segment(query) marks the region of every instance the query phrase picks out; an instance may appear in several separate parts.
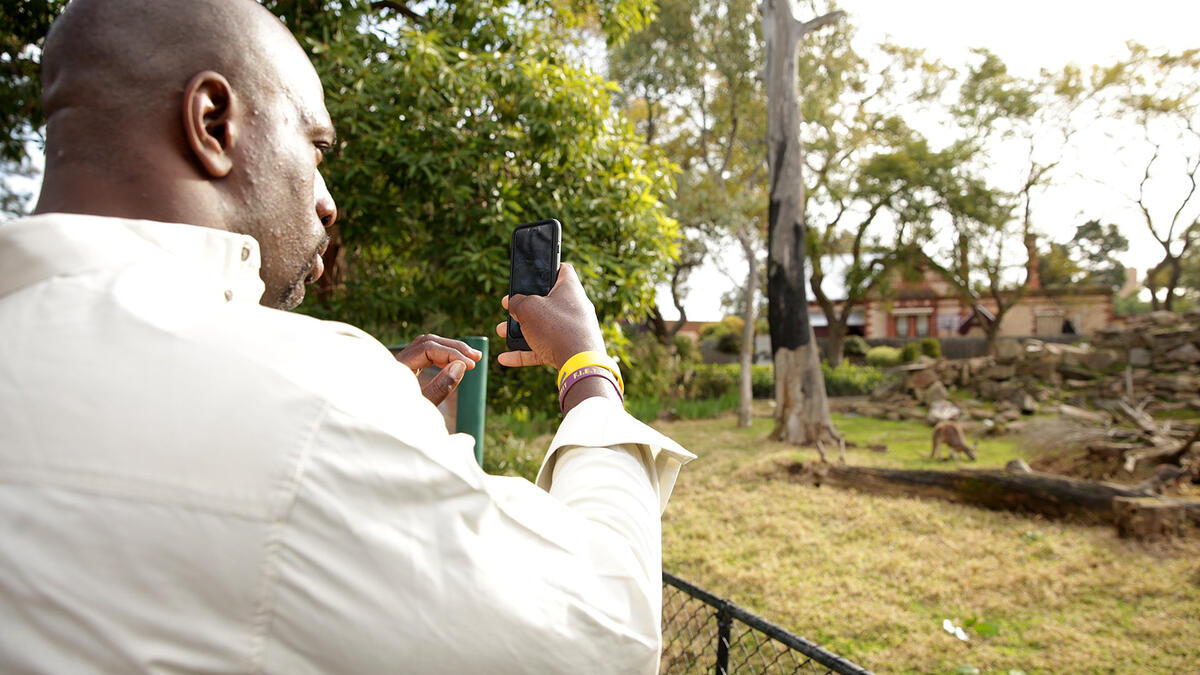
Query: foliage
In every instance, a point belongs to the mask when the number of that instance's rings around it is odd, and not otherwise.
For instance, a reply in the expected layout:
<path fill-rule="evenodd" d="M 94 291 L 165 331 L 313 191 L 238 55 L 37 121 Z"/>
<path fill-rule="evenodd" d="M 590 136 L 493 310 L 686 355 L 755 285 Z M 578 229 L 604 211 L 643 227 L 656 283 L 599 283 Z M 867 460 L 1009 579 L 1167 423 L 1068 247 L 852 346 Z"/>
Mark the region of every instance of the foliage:
<path fill-rule="evenodd" d="M 869 349 L 869 345 L 863 336 L 853 335 L 847 337 L 844 343 L 843 350 L 845 355 L 854 356 L 865 356 Z"/>
<path fill-rule="evenodd" d="M 1090 220 L 1077 228 L 1071 240 L 1067 244 L 1051 243 L 1048 250 L 1039 255 L 1038 264 L 1039 277 L 1044 286 L 1079 284 L 1092 284 L 1103 285 L 1113 289 L 1119 288 L 1125 281 L 1125 267 L 1115 256 L 1128 250 L 1128 241 L 1113 224 L 1105 225 L 1096 220 Z"/>
<path fill-rule="evenodd" d="M 844 361 L 837 369 L 833 368 L 827 363 L 823 361 L 822 366 L 827 394 L 831 396 L 861 396 L 871 394 L 882 381 L 884 374 L 879 368 L 870 366 L 858 366 Z"/>
<path fill-rule="evenodd" d="M 646 332 L 632 337 L 627 344 L 623 374 L 628 398 L 673 400 L 682 397 L 698 363 L 697 351 L 689 337 L 677 336 L 678 347 L 674 351 L 664 346 Z"/>
<path fill-rule="evenodd" d="M 923 350 L 921 342 L 907 342 L 900 348 L 900 358 L 902 363 L 910 363 L 916 360 L 921 355 Z"/>
<path fill-rule="evenodd" d="M 896 366 L 902 363 L 901 349 L 884 345 L 879 345 L 868 350 L 866 357 L 868 365 L 877 368 L 888 368 Z"/>
<path fill-rule="evenodd" d="M 739 315 L 728 315 L 719 322 L 707 325 L 701 329 L 700 336 L 702 340 L 710 340 L 714 342 L 715 349 L 720 353 L 729 354 L 740 354 L 744 321 Z"/>
<path fill-rule="evenodd" d="M 301 311 L 354 323 L 388 340 L 402 341 L 424 331 L 453 335 L 489 334 L 504 315 L 498 300 L 507 290 L 509 232 L 521 222 L 556 216 L 564 225 L 563 260 L 574 263 L 615 349 L 622 345 L 616 321 L 645 314 L 674 254 L 675 227 L 661 201 L 671 190 L 670 165 L 640 144 L 632 129 L 611 107 L 616 88 L 590 71 L 578 55 L 573 29 L 594 19 L 616 38 L 645 21 L 653 4 L 642 0 L 562 3 L 538 0 L 421 3 L 416 17 L 393 14 L 386 3 L 276 0 L 267 5 L 284 19 L 312 56 L 325 85 L 327 106 L 339 129 L 339 144 L 327 163 L 326 178 L 340 206 L 339 232 L 347 273 L 304 305 Z M 553 407 L 553 384 L 540 372 L 502 371 L 494 365 L 491 379 L 493 404 Z"/>
<path fill-rule="evenodd" d="M 0 215 L 15 216 L 23 215 L 28 195 L 12 185 L 9 176 L 29 176 L 32 172 L 28 152 L 30 146 L 43 143 L 44 114 L 41 105 L 41 84 L 38 75 L 42 43 L 52 20 L 61 10 L 67 0 L 34 0 L 14 2 L 7 0 L 0 4 Z"/>
<path fill-rule="evenodd" d="M 630 400 L 627 407 L 630 413 L 642 421 L 649 422 L 666 416 L 683 420 L 711 419 L 737 408 L 739 395 L 735 390 L 724 394 L 717 398 L 685 399 L 667 401 L 656 398 Z"/>
<path fill-rule="evenodd" d="M 920 353 L 931 358 L 938 359 L 942 358 L 942 350 L 940 341 L 936 338 L 932 337 L 925 337 L 920 342 Z"/>
<path fill-rule="evenodd" d="M 1131 41 L 1127 56 L 1110 65 L 1094 67 L 1089 85 L 1102 103 L 1098 114 L 1132 124 L 1142 135 L 1141 143 L 1119 149 L 1118 157 L 1143 169 L 1128 179 L 1138 181 L 1134 202 L 1142 216 L 1144 229 L 1162 248 L 1162 259 L 1145 277 L 1153 309 L 1175 309 L 1184 280 L 1184 259 L 1200 245 L 1200 207 L 1196 187 L 1200 172 L 1200 50 L 1189 49 L 1178 52 L 1155 51 Z M 1163 189 L 1156 189 L 1155 184 L 1161 182 Z"/>
<path fill-rule="evenodd" d="M 557 423 L 557 416 L 552 417 L 524 408 L 515 408 L 506 412 L 489 411 L 485 428 L 484 458 L 483 468 L 488 474 L 517 476 L 533 481 L 542 462 L 548 443 L 548 439 Z"/>
<path fill-rule="evenodd" d="M 703 364 L 696 367 L 693 379 L 687 384 L 686 395 L 688 399 L 717 399 L 729 393 L 737 393 L 739 368 L 739 364 Z M 753 365 L 751 371 L 752 394 L 756 398 L 770 398 L 774 396 L 773 365 Z"/>

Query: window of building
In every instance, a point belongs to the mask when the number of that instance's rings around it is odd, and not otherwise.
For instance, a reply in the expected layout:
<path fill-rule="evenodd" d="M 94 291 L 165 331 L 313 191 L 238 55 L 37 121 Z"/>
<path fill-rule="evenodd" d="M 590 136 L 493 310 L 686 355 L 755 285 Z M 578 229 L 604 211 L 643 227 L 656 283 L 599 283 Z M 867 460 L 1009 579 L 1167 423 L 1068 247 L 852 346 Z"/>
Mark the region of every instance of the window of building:
<path fill-rule="evenodd" d="M 910 316 L 895 316 L 896 328 L 896 333 L 897 337 L 906 338 L 910 335 L 909 326 Z"/>
<path fill-rule="evenodd" d="M 929 335 L 930 321 L 929 315 L 920 315 L 913 317 L 915 321 L 915 333 L 917 337 L 925 337 Z"/>

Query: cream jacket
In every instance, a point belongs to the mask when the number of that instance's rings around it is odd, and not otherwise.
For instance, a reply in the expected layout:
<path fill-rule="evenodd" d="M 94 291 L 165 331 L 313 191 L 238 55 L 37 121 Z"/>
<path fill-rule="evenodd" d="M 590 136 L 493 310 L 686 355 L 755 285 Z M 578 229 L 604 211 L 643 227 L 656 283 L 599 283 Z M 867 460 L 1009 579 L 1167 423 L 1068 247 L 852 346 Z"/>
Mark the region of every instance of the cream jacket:
<path fill-rule="evenodd" d="M 216 673 L 650 673 L 656 671 L 660 646 L 660 514 L 688 452 L 605 399 L 588 399 L 564 419 L 536 482 L 485 475 L 473 460 L 471 437 L 447 434 L 437 410 L 421 396 L 414 376 L 377 341 L 353 327 L 261 307 L 258 244 L 250 237 L 185 225 L 49 213 L 0 226 L 0 671 L 7 673 L 159 672 Z"/>

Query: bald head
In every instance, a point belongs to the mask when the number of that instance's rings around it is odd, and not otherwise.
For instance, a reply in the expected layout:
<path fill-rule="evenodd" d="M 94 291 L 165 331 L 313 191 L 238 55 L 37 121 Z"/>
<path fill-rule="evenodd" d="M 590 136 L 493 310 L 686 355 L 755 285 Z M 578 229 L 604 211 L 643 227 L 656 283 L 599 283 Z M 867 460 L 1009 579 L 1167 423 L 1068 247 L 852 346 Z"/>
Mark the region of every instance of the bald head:
<path fill-rule="evenodd" d="M 292 37 L 274 16 L 251 0 L 73 0 L 54 24 L 46 40 L 42 63 L 44 108 L 51 126 L 61 121 L 77 126 L 85 125 L 103 130 L 102 137 L 83 145 L 72 143 L 71 160 L 82 154 L 93 161 L 118 160 L 104 146 L 124 144 L 124 137 L 175 106 L 190 77 L 207 69 L 222 73 L 244 97 L 252 97 L 279 78 L 270 70 L 279 51 L 300 50 Z M 60 119 L 78 114 L 86 119 Z"/>
<path fill-rule="evenodd" d="M 322 249 L 336 209 L 317 171 L 322 149 L 333 143 L 333 132 L 316 72 L 295 39 L 275 16 L 252 0 L 73 0 L 51 28 L 42 56 L 43 102 L 47 117 L 46 173 L 36 212 L 58 211 L 202 225 L 255 236 L 262 250 L 265 305 L 291 307 L 304 297 L 304 283 L 321 270 L 316 252 Z"/>

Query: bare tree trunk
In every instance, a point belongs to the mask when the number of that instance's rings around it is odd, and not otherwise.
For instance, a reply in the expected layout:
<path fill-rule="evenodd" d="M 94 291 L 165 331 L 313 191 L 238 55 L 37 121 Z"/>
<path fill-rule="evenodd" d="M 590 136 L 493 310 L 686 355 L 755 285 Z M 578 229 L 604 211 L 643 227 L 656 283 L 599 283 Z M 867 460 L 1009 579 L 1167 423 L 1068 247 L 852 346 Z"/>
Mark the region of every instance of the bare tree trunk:
<path fill-rule="evenodd" d="M 770 438 L 799 445 L 815 444 L 824 459 L 821 441 L 823 433 L 840 440 L 832 426 L 815 341 L 809 321 L 805 288 L 805 227 L 803 165 L 803 150 L 799 136 L 801 120 L 797 90 L 796 52 L 799 41 L 807 32 L 838 20 L 845 14 L 839 10 L 804 23 L 796 19 L 791 0 L 763 0 L 763 22 L 766 50 L 766 75 L 768 110 L 768 163 L 770 174 L 768 268 L 768 314 L 775 371 L 776 397 L 775 426 Z"/>
<path fill-rule="evenodd" d="M 831 368 L 837 368 L 841 366 L 844 359 L 844 347 L 847 330 L 847 324 L 846 317 L 844 316 L 837 320 L 828 322 L 829 333 L 827 338 L 826 349 L 826 359 Z"/>
<path fill-rule="evenodd" d="M 747 260 L 747 275 L 743 292 L 744 303 L 742 341 L 740 355 L 739 390 L 738 427 L 750 427 L 752 420 L 752 404 L 753 400 L 752 369 L 755 350 L 755 324 L 757 320 L 756 294 L 759 283 L 759 274 L 758 263 L 750 234 L 743 229 L 737 236 Z"/>

